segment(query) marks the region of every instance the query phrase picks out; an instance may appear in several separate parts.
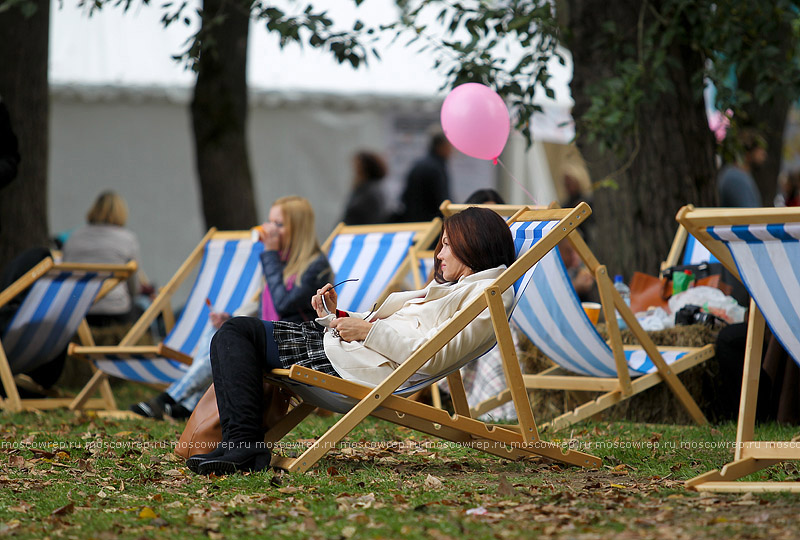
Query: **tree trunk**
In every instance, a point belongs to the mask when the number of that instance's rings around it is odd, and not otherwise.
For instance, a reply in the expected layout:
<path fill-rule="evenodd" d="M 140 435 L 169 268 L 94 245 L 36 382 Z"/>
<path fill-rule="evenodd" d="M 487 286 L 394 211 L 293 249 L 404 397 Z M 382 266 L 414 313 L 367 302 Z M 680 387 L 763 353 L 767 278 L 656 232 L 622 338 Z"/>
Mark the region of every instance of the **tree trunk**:
<path fill-rule="evenodd" d="M 677 227 L 675 216 L 680 206 L 690 203 L 700 206 L 713 206 L 716 201 L 714 151 L 714 140 L 707 123 L 701 89 L 693 87 L 690 74 L 701 66 L 702 58 L 685 43 L 674 43 L 670 52 L 675 64 L 667 74 L 674 91 L 657 96 L 647 96 L 637 111 L 638 124 L 635 134 L 626 141 L 626 155 L 619 159 L 608 152 L 601 154 L 587 139 L 581 118 L 593 98 L 592 85 L 614 74 L 614 66 L 620 59 L 611 47 L 597 41 L 604 31 L 601 27 L 604 21 L 614 21 L 617 27 L 615 39 L 627 41 L 634 52 L 637 46 L 637 24 L 643 5 L 640 1 L 570 0 L 568 16 L 574 72 L 571 88 L 575 103 L 574 112 L 578 134 L 577 141 L 595 182 L 611 176 L 618 186 L 596 189 L 593 198 L 594 221 L 593 249 L 599 260 L 607 266 L 611 275 L 622 274 L 627 282 L 635 270 L 656 274 L 661 263 L 666 257 Z M 652 14 L 645 11 L 644 25 L 653 24 Z M 649 2 L 650 7 L 660 10 L 660 2 Z"/>
<path fill-rule="evenodd" d="M 766 162 L 759 167 L 753 168 L 752 173 L 761 193 L 763 206 L 773 206 L 777 188 L 777 178 L 781 168 L 784 135 L 788 113 L 795 92 L 792 88 L 793 80 L 768 81 L 778 86 L 772 97 L 763 103 L 755 99 L 743 105 L 743 114 L 746 124 L 753 127 L 764 136 L 768 154 Z M 779 56 L 789 58 L 792 49 L 797 46 L 792 36 L 792 30 L 788 23 L 777 24 L 777 31 L 759 33 L 760 47 L 773 47 L 787 54 Z M 763 65 L 757 65 L 741 74 L 738 80 L 739 87 L 755 97 L 761 79 L 771 74 Z"/>
<path fill-rule="evenodd" d="M 0 14 L 0 94 L 9 111 L 13 129 L 18 139 L 21 161 L 16 179 L 0 191 L 0 268 L 25 249 L 35 246 L 48 246 L 47 193 L 49 96 L 48 85 L 48 57 L 50 0 L 31 0 L 36 6 L 35 14 L 26 18 L 17 7 Z"/>
<path fill-rule="evenodd" d="M 235 0 L 205 0 L 202 19 L 204 38 L 211 46 L 200 54 L 198 73 L 191 109 L 195 141 L 196 162 L 206 225 L 226 229 L 246 229 L 258 222 L 246 140 L 247 92 L 246 73 L 249 14 L 248 4 Z M 220 22 L 209 23 L 218 17 Z"/>

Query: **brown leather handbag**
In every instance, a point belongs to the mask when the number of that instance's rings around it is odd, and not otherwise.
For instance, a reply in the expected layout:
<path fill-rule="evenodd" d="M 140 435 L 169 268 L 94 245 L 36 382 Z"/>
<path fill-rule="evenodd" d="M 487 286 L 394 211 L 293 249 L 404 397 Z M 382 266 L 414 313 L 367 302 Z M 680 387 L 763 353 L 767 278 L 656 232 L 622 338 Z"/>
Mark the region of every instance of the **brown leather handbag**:
<path fill-rule="evenodd" d="M 213 383 L 199 401 L 192 413 L 174 450 L 176 454 L 185 459 L 197 454 L 212 452 L 222 440 L 222 434 L 214 387 Z M 287 413 L 293 393 L 264 381 L 264 404 L 262 426 L 267 429 L 276 424 Z"/>

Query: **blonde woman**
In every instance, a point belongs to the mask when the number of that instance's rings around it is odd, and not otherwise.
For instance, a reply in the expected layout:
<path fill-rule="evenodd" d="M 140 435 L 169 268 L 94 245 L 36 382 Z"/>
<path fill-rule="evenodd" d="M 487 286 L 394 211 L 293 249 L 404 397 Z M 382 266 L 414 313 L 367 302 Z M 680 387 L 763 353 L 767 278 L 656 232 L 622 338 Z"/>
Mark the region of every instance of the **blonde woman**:
<path fill-rule="evenodd" d="M 139 243 L 135 233 L 125 228 L 128 216 L 128 209 L 123 197 L 112 191 L 105 191 L 100 194 L 86 215 L 87 224 L 71 233 L 63 248 L 63 261 L 71 262 L 123 264 L 133 260 L 138 262 L 140 254 Z M 90 325 L 101 326 L 129 323 L 135 316 L 133 299 L 138 291 L 139 284 L 137 276 L 133 274 L 127 283 L 118 285 L 90 309 L 87 319 Z"/>
<path fill-rule="evenodd" d="M 258 228 L 260 240 L 264 245 L 261 261 L 266 283 L 262 294 L 260 315 L 263 320 L 301 322 L 314 320 L 316 312 L 307 301 L 320 288 L 333 279 L 333 273 L 326 257 L 322 252 L 315 235 L 315 221 L 313 209 L 307 199 L 297 196 L 287 196 L 274 201 L 269 213 L 269 220 Z M 187 418 L 212 381 L 209 347 L 211 339 L 218 328 L 232 316 L 227 313 L 213 311 L 210 315 L 212 325 L 200 341 L 197 355 L 186 374 L 163 393 L 147 402 L 140 402 L 130 407 L 132 411 L 144 417 L 160 418 L 165 414 L 174 418 Z M 233 315 L 253 315 L 256 313 L 243 306 Z"/>

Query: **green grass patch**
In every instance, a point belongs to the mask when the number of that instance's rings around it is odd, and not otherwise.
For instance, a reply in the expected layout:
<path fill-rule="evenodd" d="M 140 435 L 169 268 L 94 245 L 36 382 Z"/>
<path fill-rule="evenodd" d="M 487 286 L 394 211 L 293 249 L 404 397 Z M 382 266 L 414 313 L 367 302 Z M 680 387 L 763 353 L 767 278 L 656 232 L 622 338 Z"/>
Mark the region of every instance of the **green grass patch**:
<path fill-rule="evenodd" d="M 590 471 L 535 458 L 508 461 L 370 418 L 307 474 L 290 474 L 274 471 L 209 478 L 192 474 L 172 451 L 184 424 L 163 421 L 106 419 L 60 411 L 0 415 L 0 536 L 19 538 L 248 538 L 259 536 L 278 538 L 474 538 L 481 539 L 547 537 L 592 538 L 640 534 L 646 537 L 761 538 L 793 538 L 799 521 L 796 515 L 797 494 L 706 495 L 685 489 L 682 482 L 732 459 L 736 425 L 694 426 L 586 422 L 558 432 L 542 434 L 544 439 L 603 457 L 604 467 Z M 300 445 L 318 436 L 339 417 L 311 417 L 286 438 Z M 753 480 L 798 480 L 798 469 L 790 462 L 753 475 Z M 797 435 L 797 428 L 771 424 L 758 427 L 761 439 L 788 440 Z M 148 394 L 136 389 L 120 388 L 118 405 L 123 408 Z"/>

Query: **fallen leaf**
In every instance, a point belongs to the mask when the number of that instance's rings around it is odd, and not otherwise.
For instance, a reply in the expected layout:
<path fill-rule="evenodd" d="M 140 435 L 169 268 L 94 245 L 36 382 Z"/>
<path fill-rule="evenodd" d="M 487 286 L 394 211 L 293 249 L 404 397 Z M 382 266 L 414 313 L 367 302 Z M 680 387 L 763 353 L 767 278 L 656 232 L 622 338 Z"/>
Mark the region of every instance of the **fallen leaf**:
<path fill-rule="evenodd" d="M 68 504 L 58 508 L 51 512 L 51 515 L 56 516 L 65 515 L 73 512 L 75 507 L 74 503 L 72 501 Z"/>
<path fill-rule="evenodd" d="M 438 489 L 442 488 L 443 484 L 442 480 L 432 475 L 428 474 L 424 482 L 425 487 L 431 489 Z"/>
<path fill-rule="evenodd" d="M 497 489 L 497 494 L 501 496 L 512 496 L 518 494 L 514 488 L 508 480 L 506 476 L 501 475 L 499 481 Z"/>
<path fill-rule="evenodd" d="M 143 507 L 141 511 L 139 512 L 138 517 L 141 519 L 154 519 L 158 517 L 156 513 L 149 507 Z"/>
<path fill-rule="evenodd" d="M 356 527 L 351 526 L 347 526 L 343 528 L 341 533 L 344 538 L 350 538 L 355 535 L 356 531 Z"/>

